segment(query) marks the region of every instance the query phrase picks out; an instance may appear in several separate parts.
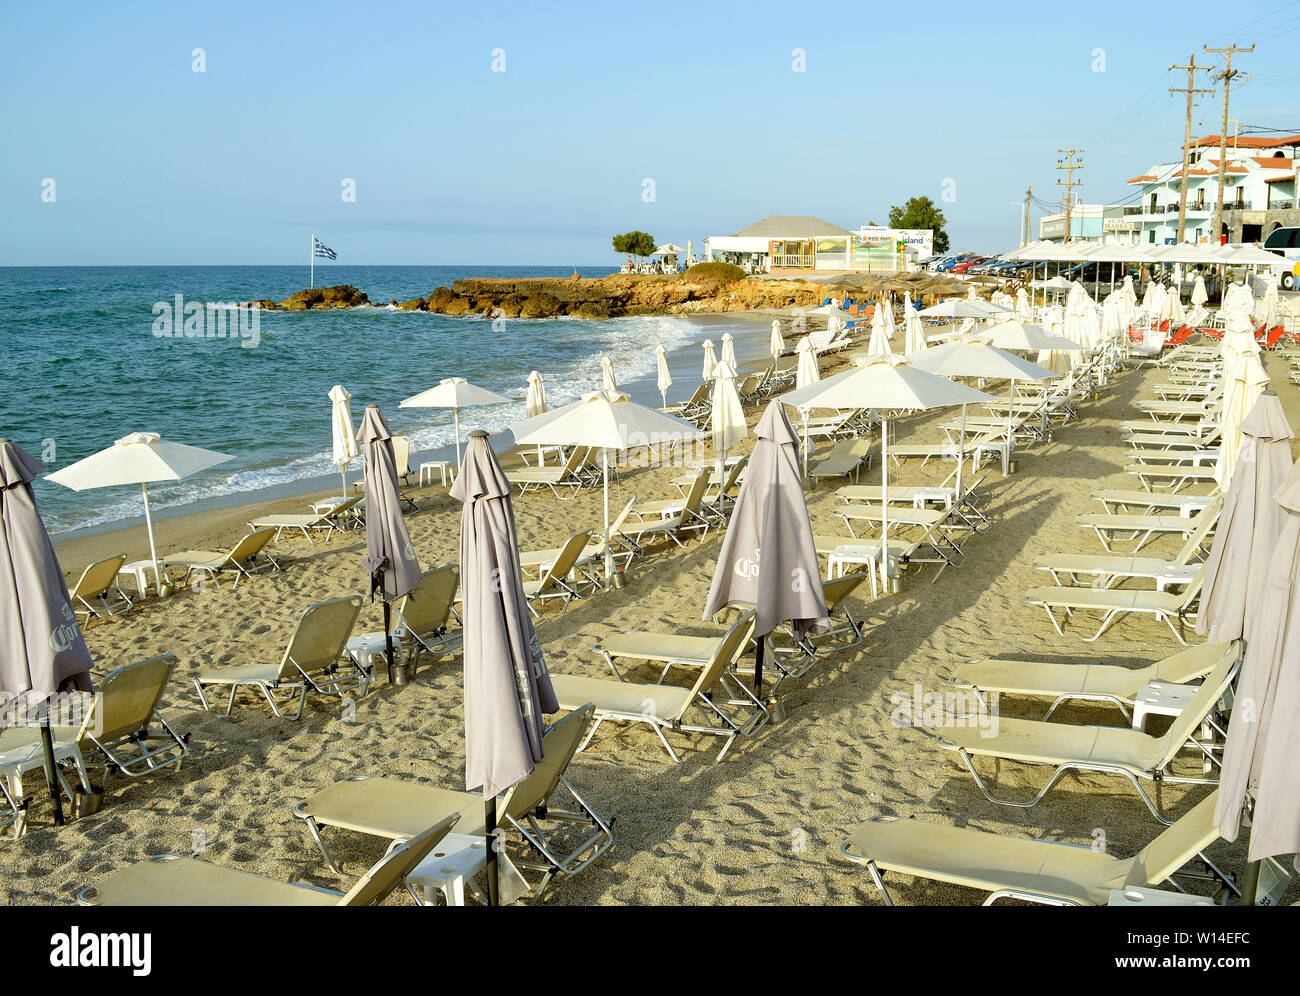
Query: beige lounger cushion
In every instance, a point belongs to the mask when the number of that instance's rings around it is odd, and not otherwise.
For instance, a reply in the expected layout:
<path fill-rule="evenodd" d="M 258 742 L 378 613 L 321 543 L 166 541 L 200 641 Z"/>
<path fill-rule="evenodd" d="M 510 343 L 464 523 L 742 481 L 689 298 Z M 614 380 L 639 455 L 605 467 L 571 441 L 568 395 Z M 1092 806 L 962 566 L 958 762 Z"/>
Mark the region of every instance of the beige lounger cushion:
<path fill-rule="evenodd" d="M 445 817 L 459 813 L 461 818 L 456 825 L 456 833 L 480 836 L 484 831 L 484 803 L 481 794 L 449 790 L 398 779 L 367 778 L 338 781 L 299 805 L 298 810 L 303 816 L 311 816 L 325 824 L 375 836 L 396 840 L 414 836 Z"/>
<path fill-rule="evenodd" d="M 1079 726 L 1000 717 L 993 736 L 973 725 L 946 725 L 930 731 L 974 755 L 985 755 L 1029 763 L 1053 764 L 1089 762 L 1124 768 L 1137 774 L 1151 771 L 1159 765 L 1166 752 L 1164 740 L 1128 728 Z"/>
<path fill-rule="evenodd" d="M 938 825 L 911 819 L 883 822 L 869 822 L 856 829 L 848 839 L 861 856 L 873 860 L 880 870 L 908 874 L 990 892 L 1011 888 L 1074 902 L 1105 905 L 1111 890 L 1123 887 L 1134 862 L 1085 847 L 1075 847 L 1030 839 L 1012 838 L 973 829 Z"/>
<path fill-rule="evenodd" d="M 562 710 L 576 709 L 589 702 L 595 705 L 597 712 L 671 719 L 682 714 L 692 699 L 692 689 L 677 686 L 644 684 L 574 675 L 552 674 L 552 687 Z"/>
<path fill-rule="evenodd" d="M 625 657 L 664 662 L 678 661 L 707 664 L 723 641 L 723 637 L 705 637 L 646 632 L 630 632 L 603 639 L 599 647 L 613 657 Z"/>
<path fill-rule="evenodd" d="M 275 683 L 280 677 L 281 667 L 280 663 L 250 663 L 225 667 L 218 671 L 200 673 L 199 680 L 205 684 L 239 684 L 260 682 Z"/>
<path fill-rule="evenodd" d="M 1104 610 L 1119 609 L 1158 611 L 1175 614 L 1182 608 L 1185 600 L 1182 595 L 1143 589 L 1097 589 L 1078 587 L 1049 586 L 1031 588 L 1026 593 L 1026 600 L 1071 608 Z"/>
<path fill-rule="evenodd" d="M 95 905 L 127 906 L 338 906 L 341 896 L 292 885 L 189 857 L 182 857 L 171 861 L 144 861 L 125 868 L 96 883 Z"/>

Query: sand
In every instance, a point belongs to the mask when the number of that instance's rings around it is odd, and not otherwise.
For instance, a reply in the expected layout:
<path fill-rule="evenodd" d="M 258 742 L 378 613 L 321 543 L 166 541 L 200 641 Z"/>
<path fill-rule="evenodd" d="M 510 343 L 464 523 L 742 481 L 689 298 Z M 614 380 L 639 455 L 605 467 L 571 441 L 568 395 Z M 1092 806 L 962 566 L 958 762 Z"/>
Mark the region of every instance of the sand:
<path fill-rule="evenodd" d="M 552 904 L 742 903 L 871 904 L 879 901 L 867 876 L 838 853 L 847 831 L 880 812 L 1088 844 L 1100 840 L 1115 855 L 1133 854 L 1161 830 L 1128 784 L 1097 776 L 1068 776 L 1033 810 L 1008 809 L 986 802 L 958 760 L 920 732 L 894 725 L 891 695 L 938 689 L 956 662 L 979 655 L 1142 664 L 1179 649 L 1165 625 L 1143 617 L 1120 623 L 1093 645 L 1078 638 L 1093 631 L 1074 625 L 1062 641 L 1022 591 L 1047 579 L 1031 562 L 1044 551 L 1097 551 L 1097 540 L 1074 523 L 1076 513 L 1100 509 L 1089 494 L 1102 487 L 1133 487 L 1117 427 L 1161 373 L 1137 370 L 1122 377 L 1049 444 L 1020 450 L 1020 473 L 990 476 L 983 487 L 993 527 L 966 542 L 967 560 L 931 584 L 932 567 L 908 578 L 904 592 L 871 600 L 864 586 L 850 605 L 868 629 L 865 644 L 782 686 L 789 718 L 737 743 L 723 763 L 713 763 L 718 743 L 676 736 L 683 763 L 673 764 L 647 729 L 606 727 L 570 767 L 570 779 L 614 828 L 616 845 L 583 873 L 554 882 L 539 901 Z M 348 774 L 389 775 L 463 788 L 463 724 L 459 659 L 426 666 L 411 686 L 379 685 L 350 712 L 333 699 L 311 698 L 300 722 L 277 719 L 252 695 L 241 696 L 231 718 L 202 711 L 190 679 L 198 672 L 252 660 L 278 660 L 297 616 L 313 601 L 366 590 L 363 533 L 312 544 L 286 536 L 276 550 L 287 561 L 285 572 L 232 588 L 183 591 L 86 630 L 100 672 L 166 650 L 181 661 L 163 702 L 166 717 L 189 738 L 191 754 L 179 771 L 134 780 L 112 777 L 101 813 L 56 830 L 38 775 L 31 776 L 32 823 L 25 839 L 0 843 L 0 901 L 67 904 L 81 886 L 151 854 L 200 850 L 209 860 L 279 878 L 345 889 L 350 882 L 329 872 L 291 806 Z M 593 646 L 607 634 L 640 628 L 716 634 L 700 617 L 722 537 L 715 531 L 682 551 L 669 547 L 633 563 L 627 587 L 576 603 L 563 615 L 549 607 L 537 628 L 553 673 L 606 674 Z M 600 491 L 560 504 L 548 493 L 518 496 L 514 505 L 524 549 L 555 546 L 574 528 L 600 522 Z M 440 488 L 429 488 L 407 521 L 422 565 L 435 567 L 457 557 L 459 508 Z M 160 552 L 187 546 L 226 548 L 242 533 L 247 510 L 238 507 L 160 522 Z M 127 532 L 85 536 L 59 546 L 70 574 L 106 552 L 142 549 L 143 537 Z M 909 904 L 973 904 L 981 894 L 899 876 L 890 881 L 896 901 Z M 675 467 L 624 471 L 612 491 L 614 509 L 634 492 L 649 500 L 670 496 Z M 382 841 L 335 831 L 330 846 L 351 877 L 382 855 Z M 828 483 L 810 494 L 810 511 L 817 530 L 843 532 Z M 901 420 L 898 441 L 933 441 L 949 412 Z M 1286 379 L 1284 359 L 1269 357 L 1268 366 L 1294 426 L 1300 426 L 1300 391 Z M 1003 765 L 1000 790 L 1021 796 L 1037 791 L 1045 772 Z M 1060 722 L 1124 725 L 1118 710 L 1094 705 L 1057 711 Z M 938 482 L 951 466 L 908 461 L 890 482 Z M 1178 812 L 1204 796 L 1203 786 L 1171 786 L 1163 797 Z M 1224 867 L 1239 871 L 1245 849 L 1242 841 L 1209 849 Z M 1002 715 L 1040 718 L 1044 702 L 1003 699 Z M 381 606 L 367 602 L 358 631 L 379 629 Z M 1151 543 L 1150 555 L 1173 555 L 1177 538 Z M 646 668 L 628 676 L 652 681 L 657 672 Z M 861 483 L 879 481 L 876 465 Z M 298 511 L 302 498 L 279 503 Z"/>

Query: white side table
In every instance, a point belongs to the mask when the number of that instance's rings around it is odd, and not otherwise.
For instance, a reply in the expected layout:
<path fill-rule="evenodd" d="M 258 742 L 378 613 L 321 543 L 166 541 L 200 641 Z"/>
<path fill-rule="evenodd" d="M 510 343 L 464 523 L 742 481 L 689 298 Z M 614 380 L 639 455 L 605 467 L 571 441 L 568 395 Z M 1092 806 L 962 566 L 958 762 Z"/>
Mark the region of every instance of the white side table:
<path fill-rule="evenodd" d="M 123 564 L 118 573 L 119 577 L 123 575 L 129 575 L 134 577 L 139 594 L 142 599 L 147 597 L 149 585 L 149 576 L 154 570 L 154 562 L 150 560 L 142 560 Z M 159 577 L 170 580 L 165 567 L 161 561 L 158 562 Z"/>
<path fill-rule="evenodd" d="M 844 576 L 849 565 L 866 565 L 873 598 L 878 596 L 877 572 L 881 553 L 881 543 L 865 543 L 837 546 L 828 556 L 828 576 L 832 579 Z"/>
<path fill-rule="evenodd" d="M 1133 709 L 1132 728 L 1144 731 L 1147 718 L 1152 715 L 1177 716 L 1191 700 L 1199 689 L 1195 686 L 1182 685 L 1164 681 L 1152 681 L 1141 685 Z"/>
<path fill-rule="evenodd" d="M 439 474 L 441 485 L 446 486 L 449 478 L 454 482 L 456 466 L 452 461 L 438 460 L 434 461 L 427 461 L 420 464 L 420 486 L 423 487 L 432 483 L 434 471 Z"/>
<path fill-rule="evenodd" d="M 486 837 L 449 833 L 439 844 L 407 877 L 410 884 L 424 888 L 425 905 L 437 905 L 433 890 L 441 890 L 448 906 L 464 906 L 464 890 L 467 881 L 474 894 L 481 899 L 481 893 L 472 880 L 477 873 L 486 867 Z"/>

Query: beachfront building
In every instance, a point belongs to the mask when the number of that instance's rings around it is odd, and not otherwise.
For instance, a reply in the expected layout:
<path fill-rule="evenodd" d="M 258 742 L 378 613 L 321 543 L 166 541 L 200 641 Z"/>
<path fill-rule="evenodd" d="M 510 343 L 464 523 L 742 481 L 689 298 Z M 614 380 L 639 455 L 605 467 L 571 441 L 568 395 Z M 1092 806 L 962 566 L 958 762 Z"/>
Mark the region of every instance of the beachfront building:
<path fill-rule="evenodd" d="M 895 272 L 915 267 L 916 263 L 932 254 L 933 232 L 929 230 L 898 230 L 875 226 L 863 226 L 855 232 L 811 216 L 772 215 L 729 236 L 711 236 L 705 240 L 706 260 L 730 262 L 756 273 L 793 274 L 800 272 Z"/>
<path fill-rule="evenodd" d="M 1228 138 L 1224 182 L 1224 213 L 1218 239 L 1213 231 L 1219 184 L 1219 135 L 1211 135 L 1192 140 L 1189 150 L 1185 242 L 1261 243 L 1275 228 L 1300 225 L 1296 199 L 1297 155 L 1300 151 L 1300 135 L 1274 137 L 1236 136 Z M 1137 224 L 1139 241 L 1149 244 L 1174 244 L 1177 240 L 1182 165 L 1181 158 L 1177 162 L 1156 164 L 1127 183 L 1141 195 L 1138 203 L 1124 208 L 1125 217 Z"/>
<path fill-rule="evenodd" d="M 1070 210 L 1070 240 L 1097 244 L 1132 243 L 1138 240 L 1139 226 L 1136 220 L 1128 216 L 1123 205 L 1113 204 L 1093 204 L 1075 203 Z M 1065 241 L 1065 212 L 1060 212 L 1043 216 L 1039 222 L 1039 240 Z"/>

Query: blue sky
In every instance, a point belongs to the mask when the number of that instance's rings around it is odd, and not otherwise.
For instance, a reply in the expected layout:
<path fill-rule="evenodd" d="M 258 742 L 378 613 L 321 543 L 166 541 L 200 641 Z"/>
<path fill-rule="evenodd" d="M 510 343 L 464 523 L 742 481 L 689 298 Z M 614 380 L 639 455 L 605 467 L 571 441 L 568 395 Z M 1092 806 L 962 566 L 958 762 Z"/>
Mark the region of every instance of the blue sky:
<path fill-rule="evenodd" d="M 181 4 L 10 5 L 0 43 L 0 265 L 298 263 L 313 231 L 355 264 L 596 264 L 616 261 L 609 235 L 637 227 L 678 243 L 731 232 L 767 214 L 814 214 L 847 227 L 885 221 L 889 206 L 919 193 L 939 200 L 948 179 L 956 199 L 943 204 L 955 249 L 1013 247 L 1026 185 L 1044 200 L 1057 201 L 1057 147 L 1084 147 L 1083 201 L 1118 200 L 1132 193 L 1123 181 L 1180 154 L 1184 103 L 1167 92 L 1186 78 L 1166 68 L 1211 45 L 1259 43 L 1235 64 L 1254 76 L 1234 90 L 1231 116 L 1249 125 L 1300 130 L 1300 2 L 1182 3 L 1176 8 L 1105 2 L 996 9 L 991 5 L 739 2 L 630 4 L 252 3 L 231 1 L 186 11 Z M 1217 133 L 1222 104 L 1201 100 L 1192 131 Z M 341 199 L 345 177 L 357 184 L 354 204 Z M 205 72 L 192 72 L 193 49 L 204 49 Z M 54 179 L 55 202 L 41 201 L 44 179 Z M 504 50 L 505 72 L 491 71 L 495 49 Z M 803 49 L 805 72 L 793 72 L 794 49 Z M 645 179 L 654 180 L 654 201 L 642 199 Z"/>

